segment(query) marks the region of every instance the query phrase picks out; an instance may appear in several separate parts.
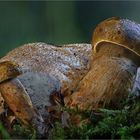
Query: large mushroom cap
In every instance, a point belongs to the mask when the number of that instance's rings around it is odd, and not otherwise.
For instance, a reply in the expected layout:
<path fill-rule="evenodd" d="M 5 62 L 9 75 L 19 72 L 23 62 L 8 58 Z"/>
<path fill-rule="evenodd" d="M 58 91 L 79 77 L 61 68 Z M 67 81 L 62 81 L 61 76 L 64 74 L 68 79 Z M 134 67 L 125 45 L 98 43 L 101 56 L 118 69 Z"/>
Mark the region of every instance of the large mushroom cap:
<path fill-rule="evenodd" d="M 106 20 L 105 20 L 98 25 L 94 31 L 92 39 L 92 44 L 94 47 L 94 52 L 98 52 L 100 48 L 97 46 L 100 46 L 99 43 L 104 42 L 109 42 L 113 43 L 118 44 L 130 50 L 139 56 L 140 56 L 140 24 L 134 22 L 127 19 L 123 19 L 116 17 L 112 17 L 114 18 L 110 18 Z"/>

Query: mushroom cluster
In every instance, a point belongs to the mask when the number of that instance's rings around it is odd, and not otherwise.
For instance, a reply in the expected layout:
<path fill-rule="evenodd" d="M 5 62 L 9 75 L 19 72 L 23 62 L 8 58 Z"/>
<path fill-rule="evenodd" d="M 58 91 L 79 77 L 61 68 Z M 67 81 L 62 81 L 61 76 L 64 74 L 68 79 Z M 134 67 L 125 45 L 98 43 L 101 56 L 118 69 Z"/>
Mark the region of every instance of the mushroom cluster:
<path fill-rule="evenodd" d="M 139 77 L 137 71 L 140 64 L 140 25 L 127 19 L 122 19 L 114 17 L 101 22 L 94 30 L 92 40 L 92 44 L 73 44 L 58 46 L 51 45 L 43 43 L 33 43 L 24 45 L 11 51 L 4 57 L 0 59 L 0 113 L 4 112 L 4 101 L 15 115 L 20 120 L 25 124 L 35 127 L 39 135 L 44 135 L 47 128 L 45 121 L 49 114 L 49 108 L 57 105 L 58 103 L 72 108 L 78 107 L 80 110 L 103 108 L 103 107 L 114 108 L 121 108 L 121 102 L 127 98 L 129 93 L 136 91 L 137 88 L 139 88 L 137 82 Z"/>

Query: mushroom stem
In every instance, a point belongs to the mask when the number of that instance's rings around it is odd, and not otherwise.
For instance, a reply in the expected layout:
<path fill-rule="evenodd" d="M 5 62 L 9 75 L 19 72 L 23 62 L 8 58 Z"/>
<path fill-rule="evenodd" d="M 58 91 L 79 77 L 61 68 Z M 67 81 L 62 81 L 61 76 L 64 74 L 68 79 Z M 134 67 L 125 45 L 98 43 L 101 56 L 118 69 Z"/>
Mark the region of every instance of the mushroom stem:
<path fill-rule="evenodd" d="M 70 107 L 72 108 L 76 106 L 81 109 L 83 110 L 88 109 L 104 107 L 115 108 L 120 108 L 121 106 L 121 101 L 126 99 L 128 95 L 132 90 L 137 70 L 138 65 L 137 64 L 137 56 L 133 54 L 134 53 L 126 49 L 119 45 L 104 42 L 100 47 L 101 47 L 100 51 L 96 53 L 94 57 L 95 57 L 90 70 L 80 83 L 77 89 L 71 96 L 69 100 L 66 100 L 66 104 Z"/>

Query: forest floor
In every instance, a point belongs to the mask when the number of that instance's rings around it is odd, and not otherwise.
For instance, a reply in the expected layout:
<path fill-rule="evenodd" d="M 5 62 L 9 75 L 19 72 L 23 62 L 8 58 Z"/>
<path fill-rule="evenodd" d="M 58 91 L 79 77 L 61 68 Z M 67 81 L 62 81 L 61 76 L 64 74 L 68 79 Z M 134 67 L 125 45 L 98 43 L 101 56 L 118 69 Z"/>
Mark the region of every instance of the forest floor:
<path fill-rule="evenodd" d="M 118 110 L 101 109 L 94 111 L 95 110 L 81 112 L 80 110 L 76 109 L 74 110 L 63 107 L 61 108 L 60 112 L 65 112 L 69 114 L 71 120 L 67 127 L 62 124 L 62 118 L 56 118 L 55 121 L 47 135 L 46 138 L 51 139 L 57 139 L 61 140 L 66 139 L 140 139 L 140 96 L 131 96 L 123 103 L 124 107 L 122 109 Z M 24 127 L 21 123 L 17 121 L 11 128 L 9 132 L 9 128 L 1 121 L 0 122 L 0 137 L 3 139 L 20 139 L 18 138 L 27 139 L 37 139 L 35 130 L 28 129 Z"/>

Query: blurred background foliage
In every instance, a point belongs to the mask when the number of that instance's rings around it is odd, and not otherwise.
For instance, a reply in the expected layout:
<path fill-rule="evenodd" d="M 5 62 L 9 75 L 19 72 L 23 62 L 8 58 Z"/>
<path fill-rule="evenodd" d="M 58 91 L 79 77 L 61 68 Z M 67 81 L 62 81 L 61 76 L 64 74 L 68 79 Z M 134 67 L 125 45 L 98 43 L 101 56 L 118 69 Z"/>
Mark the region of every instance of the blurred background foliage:
<path fill-rule="evenodd" d="M 81 42 L 90 43 L 92 32 L 96 25 L 101 21 L 105 19 L 113 16 L 117 16 L 130 19 L 135 21 L 140 22 L 140 15 L 139 17 L 140 9 L 140 1 L 0 1 L 0 57 L 1 57 L 14 48 L 26 43 L 33 42 L 45 42 L 53 44 L 57 44 L 80 43 Z"/>

